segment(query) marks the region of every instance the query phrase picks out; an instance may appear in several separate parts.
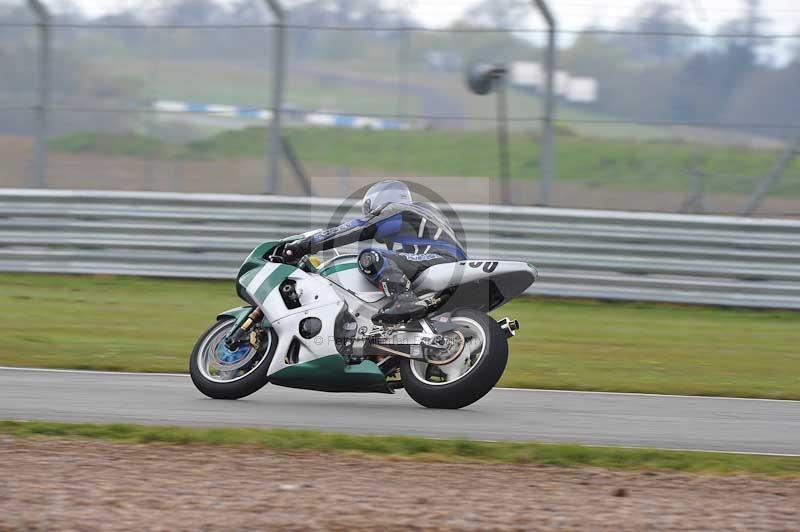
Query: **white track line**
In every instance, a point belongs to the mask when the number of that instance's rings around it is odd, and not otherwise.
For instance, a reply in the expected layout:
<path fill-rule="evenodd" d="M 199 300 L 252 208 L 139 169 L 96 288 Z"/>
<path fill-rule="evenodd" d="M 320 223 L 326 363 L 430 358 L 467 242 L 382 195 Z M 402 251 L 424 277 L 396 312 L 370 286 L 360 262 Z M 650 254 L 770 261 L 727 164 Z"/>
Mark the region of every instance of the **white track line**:
<path fill-rule="evenodd" d="M 800 454 L 782 453 L 757 452 L 737 451 L 713 450 L 694 449 L 674 448 L 648 447 L 638 447 L 622 446 L 608 445 L 604 446 L 596 445 L 589 445 L 577 444 L 577 445 L 589 447 L 614 448 L 618 448 L 636 450 L 647 450 L 654 449 L 662 451 L 677 452 L 686 452 L 709 453 L 721 454 L 744 455 L 751 455 L 773 457 L 788 457 L 792 458 L 796 457 L 800 457 Z"/>
<path fill-rule="evenodd" d="M 755 401 L 800 404 L 800 400 L 758 398 L 690 395 L 646 393 L 597 391 L 550 389 L 526 388 L 515 388 L 497 387 L 496 390 L 525 393 L 526 392 L 574 394 L 614 396 L 647 397 L 706 399 L 740 401 Z M 19 371 L 61 373 L 93 374 L 102 375 L 181 377 L 190 377 L 185 373 L 153 373 L 110 371 L 63 369 L 39 368 L 12 367 L 0 366 L 0 371 Z"/>

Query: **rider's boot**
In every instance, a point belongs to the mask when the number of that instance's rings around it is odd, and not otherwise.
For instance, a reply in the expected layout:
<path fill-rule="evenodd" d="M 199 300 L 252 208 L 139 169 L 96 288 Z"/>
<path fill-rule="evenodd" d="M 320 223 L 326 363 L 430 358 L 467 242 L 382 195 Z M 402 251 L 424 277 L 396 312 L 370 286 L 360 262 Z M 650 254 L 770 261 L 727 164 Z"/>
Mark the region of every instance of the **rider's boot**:
<path fill-rule="evenodd" d="M 386 295 L 390 296 L 390 301 L 373 317 L 373 321 L 377 323 L 395 324 L 415 319 L 419 319 L 425 316 L 427 312 L 427 305 L 423 302 L 419 300 L 411 290 L 409 282 L 407 278 L 403 281 L 389 281 L 385 280 L 380 283 L 381 287 Z"/>

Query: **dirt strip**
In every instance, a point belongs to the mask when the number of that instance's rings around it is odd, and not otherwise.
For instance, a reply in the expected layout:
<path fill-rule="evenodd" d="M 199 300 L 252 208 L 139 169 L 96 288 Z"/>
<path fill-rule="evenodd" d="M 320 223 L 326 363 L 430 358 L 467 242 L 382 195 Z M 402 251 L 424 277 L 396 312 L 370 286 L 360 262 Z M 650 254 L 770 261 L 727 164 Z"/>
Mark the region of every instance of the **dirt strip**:
<path fill-rule="evenodd" d="M 0 435 L 0 530 L 351 530 L 355 529 L 520 530 L 543 529 L 578 530 L 796 530 L 800 519 L 800 480 L 642 472 L 619 472 L 593 468 L 565 469 L 527 465 L 428 463 L 338 455 L 274 452 L 244 447 L 151 445 L 51 439 L 20 439 Z"/>

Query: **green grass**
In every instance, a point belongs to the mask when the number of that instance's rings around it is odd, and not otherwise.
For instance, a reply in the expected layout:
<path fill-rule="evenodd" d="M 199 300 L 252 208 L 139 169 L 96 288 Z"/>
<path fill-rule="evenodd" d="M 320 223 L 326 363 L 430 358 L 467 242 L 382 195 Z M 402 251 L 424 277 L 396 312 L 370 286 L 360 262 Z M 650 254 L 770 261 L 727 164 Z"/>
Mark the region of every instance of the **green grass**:
<path fill-rule="evenodd" d="M 321 452 L 340 452 L 379 457 L 394 457 L 430 461 L 465 461 L 524 464 L 528 463 L 562 467 L 590 466 L 626 470 L 668 470 L 698 473 L 744 473 L 794 477 L 800 475 L 800 458 L 702 452 L 688 452 L 581 446 L 577 445 L 499 442 L 479 442 L 464 440 L 438 439 L 404 436 L 359 436 L 312 431 L 223 428 L 208 429 L 120 424 L 76 424 L 45 422 L 0 421 L 0 433 L 20 438 L 36 437 L 85 438 L 138 443 L 202 444 L 257 447 L 273 450 L 303 450 Z"/>
<path fill-rule="evenodd" d="M 0 274 L 0 312 L 3 324 L 3 344 L 0 348 L 0 364 L 24 366 L 159 372 L 188 371 L 188 355 L 197 336 L 212 323 L 219 312 L 242 304 L 235 296 L 233 283 L 174 280 L 158 280 L 132 277 L 68 276 Z"/>
<path fill-rule="evenodd" d="M 550 299 L 520 299 L 495 312 L 496 316 L 510 315 L 521 320 L 523 329 L 511 343 L 510 363 L 500 385 L 513 387 L 592 390 L 800 399 L 800 312 L 769 311 L 657 304 L 581 301 Z M 116 277 L 1 274 L 0 279 L 0 313 L 3 325 L 0 365 L 159 372 L 184 372 L 193 342 L 220 311 L 239 305 L 232 282 L 194 281 Z"/>
<path fill-rule="evenodd" d="M 421 115 L 426 111 L 422 96 L 414 89 L 425 88 L 437 91 L 463 110 L 463 114 L 472 117 L 495 117 L 496 101 L 494 97 L 476 96 L 466 88 L 462 72 L 442 73 L 412 68 L 401 73 L 391 64 L 357 61 L 305 63 L 302 68 L 288 73 L 285 101 L 306 110 L 328 109 L 351 114 L 392 114 Z M 159 99 L 268 108 L 273 79 L 269 69 L 253 65 L 217 61 L 161 60 L 154 76 L 152 60 L 118 56 L 112 61 L 105 60 L 93 61 L 95 68 L 109 72 L 120 78 L 137 80 L 140 86 Z M 602 137 L 649 138 L 673 138 L 676 134 L 668 128 L 633 124 L 592 124 L 593 120 L 609 120 L 614 123 L 614 117 L 562 103 L 557 110 L 560 119 L 584 121 L 573 124 L 580 132 Z M 508 93 L 508 111 L 511 118 L 538 117 L 543 113 L 542 99 L 537 95 L 512 88 Z M 327 78 L 322 81 L 314 74 L 334 74 L 341 79 L 335 81 Z M 382 81 L 383 85 L 365 85 L 363 80 Z M 407 90 L 406 83 L 411 83 L 411 90 Z"/>
<path fill-rule="evenodd" d="M 61 137 L 52 141 L 50 146 L 57 150 L 72 153 L 93 153 L 120 156 L 170 158 L 179 156 L 183 150 L 180 146 L 168 144 L 156 139 L 134 134 L 105 135 L 89 134 L 83 134 L 79 133 Z"/>
<path fill-rule="evenodd" d="M 269 107 L 271 101 L 272 77 L 269 69 L 260 66 L 214 61 L 169 60 L 159 63 L 158 72 L 154 76 L 152 61 L 127 58 L 117 58 L 112 62 L 104 60 L 94 62 L 96 67 L 104 69 L 116 75 L 136 79 L 159 99 L 184 101 L 194 103 L 221 104 L 263 108 Z M 377 89 L 360 85 L 357 80 L 333 82 L 328 79 L 321 83 L 317 77 L 304 72 L 291 72 L 286 83 L 286 102 L 304 109 L 312 110 L 325 108 L 341 112 L 375 114 L 397 112 L 402 85 Z M 410 94 L 406 99 L 405 113 L 417 114 L 423 111 L 420 98 Z M 352 72 L 356 77 L 372 78 L 371 72 Z"/>
<path fill-rule="evenodd" d="M 770 311 L 661 304 L 556 300 L 525 300 L 510 303 L 495 314 L 519 317 L 524 329 L 511 343 L 512 353 L 502 384 L 511 387 L 572 389 L 695 395 L 710 395 L 800 399 L 800 312 Z"/>
<path fill-rule="evenodd" d="M 566 134 L 560 137 L 557 146 L 558 182 L 605 185 L 628 189 L 685 191 L 695 171 L 705 175 L 705 185 L 708 193 L 750 193 L 759 179 L 768 172 L 778 156 L 778 152 L 729 146 L 700 145 L 676 141 L 591 138 Z M 484 131 L 372 131 L 298 127 L 286 129 L 296 151 L 304 163 L 318 164 L 380 174 L 430 176 L 489 177 L 497 175 L 497 144 L 493 133 Z M 209 138 L 184 144 L 171 143 L 134 135 L 106 135 L 79 133 L 56 139 L 50 143 L 53 149 L 68 152 L 186 159 L 191 160 L 259 158 L 264 154 L 265 131 L 261 127 L 224 132 Z M 510 137 L 510 158 L 512 175 L 520 179 L 536 179 L 539 171 L 539 139 L 532 133 L 515 132 Z M 774 189 L 773 194 L 800 195 L 800 160 L 797 160 Z"/>

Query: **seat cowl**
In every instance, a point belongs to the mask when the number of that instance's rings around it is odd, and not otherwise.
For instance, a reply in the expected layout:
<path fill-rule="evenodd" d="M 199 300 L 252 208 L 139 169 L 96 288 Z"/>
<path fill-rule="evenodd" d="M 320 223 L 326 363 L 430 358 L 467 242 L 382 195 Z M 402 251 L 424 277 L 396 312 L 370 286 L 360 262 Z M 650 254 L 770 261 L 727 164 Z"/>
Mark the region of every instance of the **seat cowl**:
<path fill-rule="evenodd" d="M 450 302 L 460 308 L 474 308 L 485 311 L 498 307 L 523 293 L 535 282 L 537 275 L 536 268 L 527 263 L 516 261 L 469 260 L 432 266 L 419 275 L 412 285 L 413 289 L 418 295 L 436 293 L 455 287 L 456 291 L 450 298 Z"/>

